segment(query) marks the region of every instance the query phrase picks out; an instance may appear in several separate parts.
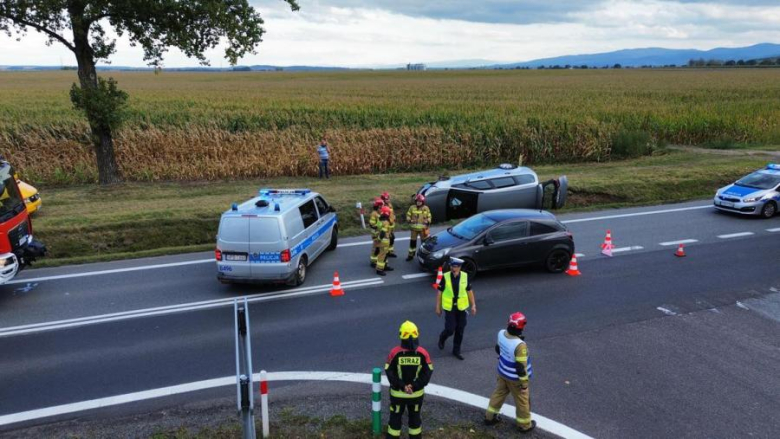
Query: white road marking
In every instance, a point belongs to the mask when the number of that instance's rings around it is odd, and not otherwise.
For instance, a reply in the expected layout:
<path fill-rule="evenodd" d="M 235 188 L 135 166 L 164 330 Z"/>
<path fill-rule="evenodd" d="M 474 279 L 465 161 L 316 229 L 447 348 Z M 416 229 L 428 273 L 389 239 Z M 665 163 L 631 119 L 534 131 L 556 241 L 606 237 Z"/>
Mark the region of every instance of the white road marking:
<path fill-rule="evenodd" d="M 750 308 L 742 303 L 738 301 L 736 302 L 736 306 L 742 309 L 746 310 L 750 310 Z"/>
<path fill-rule="evenodd" d="M 755 234 L 752 232 L 741 232 L 739 233 L 734 233 L 730 234 L 718 235 L 717 237 L 721 239 L 727 239 L 740 237 L 751 236 Z"/>
<path fill-rule="evenodd" d="M 695 243 L 699 241 L 695 239 L 684 239 L 682 240 L 672 241 L 659 243 L 659 245 L 664 246 L 675 246 L 681 244 L 686 244 Z"/>
<path fill-rule="evenodd" d="M 148 390 L 27 411 L 0 416 L 0 426 L 81 412 L 124 404 L 220 387 L 236 385 L 236 376 L 218 378 Z M 324 381 L 347 382 L 372 385 L 372 375 L 363 373 L 329 372 L 305 371 L 301 372 L 271 372 L 267 374 L 267 381 Z M 490 400 L 481 396 L 449 387 L 429 383 L 426 387 L 426 394 L 461 403 L 484 410 Z M 539 428 L 566 439 L 592 439 L 591 437 L 570 427 L 536 413 L 531 413 Z M 510 419 L 515 418 L 515 407 L 505 404 L 500 413 Z M 254 373 L 252 381 L 259 381 L 261 373 Z M 382 377 L 382 386 L 389 387 L 386 377 Z"/>
<path fill-rule="evenodd" d="M 431 273 L 420 273 L 416 274 L 412 274 L 404 275 L 401 277 L 404 279 L 412 279 L 428 277 L 432 277 L 434 275 Z"/>
<path fill-rule="evenodd" d="M 667 315 L 674 316 L 678 314 L 675 312 L 663 307 L 657 307 L 657 309 Z"/>
<path fill-rule="evenodd" d="M 768 232 L 773 232 L 771 233 L 780 232 L 780 228 L 774 228 L 770 229 L 767 229 Z"/>
<path fill-rule="evenodd" d="M 612 250 L 612 253 L 619 253 L 623 252 L 634 251 L 642 250 L 645 248 L 641 246 L 632 246 L 628 247 L 616 248 Z"/>
<path fill-rule="evenodd" d="M 364 245 L 368 245 L 372 244 L 372 241 L 368 240 L 370 241 L 362 241 L 350 243 L 340 244 L 336 248 L 349 247 L 360 246 Z M 408 237 L 400 237 L 402 238 L 397 238 L 396 237 L 395 242 L 404 241 L 408 241 L 412 238 Z"/>
<path fill-rule="evenodd" d="M 669 209 L 634 213 L 628 214 L 619 214 L 615 215 L 585 218 L 561 221 L 562 223 L 567 224 L 595 221 L 609 219 L 613 219 L 633 217 L 669 213 L 697 210 L 708 208 L 712 208 L 712 205 L 706 205 L 683 208 Z"/>
<path fill-rule="evenodd" d="M 575 255 L 577 258 L 581 258 L 586 256 L 585 254 L 579 253 L 575 253 Z"/>
<path fill-rule="evenodd" d="M 7 282 L 6 284 L 14 284 L 40 282 L 44 281 L 94 276 L 111 274 L 155 269 L 193 265 L 207 263 L 211 262 L 216 263 L 215 259 L 206 259 L 173 263 L 150 265 L 117 269 L 67 274 L 25 279 L 18 279 Z"/>
<path fill-rule="evenodd" d="M 0 328 L 0 338 L 60 329 L 64 329 L 123 320 L 214 308 L 232 305 L 234 298 L 226 298 L 151 308 L 134 310 L 116 313 L 92 316 L 56 321 L 10 327 Z M 327 284 L 290 290 L 286 290 L 272 293 L 263 293 L 246 296 L 249 302 L 260 302 L 292 298 L 329 292 L 333 285 Z M 370 278 L 361 280 L 344 282 L 340 285 L 348 292 L 350 288 L 359 288 L 383 284 L 384 280 L 377 278 Z M 236 298 L 241 300 L 244 296 Z"/>

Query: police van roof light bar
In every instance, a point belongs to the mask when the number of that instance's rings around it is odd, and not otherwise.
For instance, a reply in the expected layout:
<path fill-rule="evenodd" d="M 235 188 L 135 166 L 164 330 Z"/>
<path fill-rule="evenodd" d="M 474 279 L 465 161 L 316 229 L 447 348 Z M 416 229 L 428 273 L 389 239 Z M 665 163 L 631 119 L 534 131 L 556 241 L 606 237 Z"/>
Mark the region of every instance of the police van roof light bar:
<path fill-rule="evenodd" d="M 775 170 L 780 171 L 780 165 L 772 163 L 771 163 L 767 165 L 766 169 L 771 170 Z"/>
<path fill-rule="evenodd" d="M 259 192 L 260 195 L 306 195 L 312 192 L 310 189 L 261 189 Z"/>

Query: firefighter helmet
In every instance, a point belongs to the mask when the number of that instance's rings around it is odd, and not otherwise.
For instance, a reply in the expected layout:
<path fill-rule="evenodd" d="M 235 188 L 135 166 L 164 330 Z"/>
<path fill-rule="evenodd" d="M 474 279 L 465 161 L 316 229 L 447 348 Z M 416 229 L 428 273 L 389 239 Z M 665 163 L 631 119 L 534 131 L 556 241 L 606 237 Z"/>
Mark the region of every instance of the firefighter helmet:
<path fill-rule="evenodd" d="M 386 191 L 382 193 L 380 197 L 381 197 L 382 200 L 386 202 L 389 201 L 390 197 L 390 194 Z"/>
<path fill-rule="evenodd" d="M 417 326 L 413 322 L 406 320 L 401 326 L 399 330 L 399 339 L 404 340 L 411 338 L 418 338 L 419 334 Z"/>
<path fill-rule="evenodd" d="M 415 198 L 415 202 L 419 202 L 424 204 L 425 202 L 425 196 L 421 194 L 418 194 Z"/>
<path fill-rule="evenodd" d="M 378 197 L 374 199 L 373 205 L 376 209 L 377 208 L 384 206 L 384 203 L 382 199 Z"/>
<path fill-rule="evenodd" d="M 510 315 L 508 325 L 510 328 L 524 329 L 527 321 L 525 316 L 521 312 L 517 312 Z"/>
<path fill-rule="evenodd" d="M 383 206 L 380 210 L 380 215 L 383 216 L 390 216 L 392 213 L 391 209 L 387 206 Z"/>

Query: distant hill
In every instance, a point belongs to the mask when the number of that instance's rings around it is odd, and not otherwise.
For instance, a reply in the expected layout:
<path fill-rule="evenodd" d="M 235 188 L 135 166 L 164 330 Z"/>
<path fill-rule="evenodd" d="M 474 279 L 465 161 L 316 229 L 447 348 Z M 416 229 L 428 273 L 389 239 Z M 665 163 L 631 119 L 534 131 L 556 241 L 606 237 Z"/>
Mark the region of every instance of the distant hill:
<path fill-rule="evenodd" d="M 163 71 L 170 71 L 215 72 L 246 71 L 276 71 L 280 70 L 287 71 L 337 71 L 350 70 L 352 69 L 341 67 L 307 66 L 304 65 L 298 66 L 251 65 L 253 66 L 239 66 L 235 69 L 231 67 L 227 68 L 211 67 L 171 67 L 163 68 Z M 0 66 L 0 71 L 40 71 L 63 70 L 74 70 L 76 67 L 44 66 L 20 66 Z M 96 70 L 105 71 L 151 71 L 155 69 L 147 67 L 109 66 L 98 66 Z"/>
<path fill-rule="evenodd" d="M 706 60 L 714 59 L 723 61 L 734 60 L 745 60 L 769 58 L 775 58 L 780 56 L 780 44 L 763 43 L 747 47 L 735 48 L 718 48 L 710 50 L 652 48 L 628 49 L 604 53 L 562 56 L 558 57 L 540 59 L 524 62 L 505 64 L 497 64 L 490 67 L 497 68 L 534 67 L 556 65 L 562 66 L 567 65 L 577 66 L 584 65 L 597 67 L 618 64 L 635 67 L 648 66 L 681 65 L 687 64 L 689 60 L 702 58 Z"/>

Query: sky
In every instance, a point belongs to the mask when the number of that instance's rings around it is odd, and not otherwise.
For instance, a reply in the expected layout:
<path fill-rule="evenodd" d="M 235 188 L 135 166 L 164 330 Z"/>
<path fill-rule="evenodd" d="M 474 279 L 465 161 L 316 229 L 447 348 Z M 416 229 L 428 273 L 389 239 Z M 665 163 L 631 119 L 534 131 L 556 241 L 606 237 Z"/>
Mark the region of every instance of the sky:
<path fill-rule="evenodd" d="M 717 47 L 741 47 L 765 42 L 780 43 L 780 0 L 440 0 L 299 0 L 301 10 L 293 13 L 283 0 L 249 0 L 265 20 L 266 34 L 255 55 L 248 55 L 238 65 L 305 65 L 359 67 L 387 67 L 419 62 L 432 64 L 457 60 L 485 60 L 495 62 L 516 62 L 563 55 L 606 52 L 620 49 L 654 47 L 707 50 Z M 19 42 L 0 33 L 0 65 L 75 65 L 73 55 L 61 45 L 46 46 L 44 37 L 32 31 Z M 110 59 L 115 66 L 145 66 L 142 51 L 120 38 L 117 53 Z M 198 66 L 198 60 L 188 58 L 175 49 L 169 52 L 164 61 L 166 67 Z M 212 67 L 227 67 L 223 49 L 214 49 L 207 54 Z"/>

